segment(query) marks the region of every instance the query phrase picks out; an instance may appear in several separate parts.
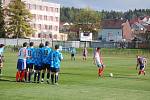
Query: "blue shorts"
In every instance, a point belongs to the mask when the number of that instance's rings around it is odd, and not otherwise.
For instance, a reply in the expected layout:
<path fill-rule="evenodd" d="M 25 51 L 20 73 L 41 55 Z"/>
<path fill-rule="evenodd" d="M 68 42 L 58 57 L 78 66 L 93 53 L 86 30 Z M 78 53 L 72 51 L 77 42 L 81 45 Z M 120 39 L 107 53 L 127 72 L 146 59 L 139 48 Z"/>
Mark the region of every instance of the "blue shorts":
<path fill-rule="evenodd" d="M 27 65 L 26 69 L 33 69 L 34 64 L 32 63 L 27 63 L 26 67 Z"/>
<path fill-rule="evenodd" d="M 42 68 L 42 66 L 35 65 L 34 68 L 34 70 L 41 70 Z"/>
<path fill-rule="evenodd" d="M 17 69 L 20 71 L 24 70 L 25 68 L 26 70 L 26 61 L 22 59 L 18 59 L 17 65 Z"/>
<path fill-rule="evenodd" d="M 50 71 L 52 72 L 53 67 L 50 67 Z"/>
<path fill-rule="evenodd" d="M 55 73 L 60 71 L 60 68 L 55 68 L 53 67 L 51 71 L 54 72 L 55 72 Z"/>
<path fill-rule="evenodd" d="M 144 65 L 141 65 L 140 68 L 140 70 L 143 70 L 144 69 Z"/>
<path fill-rule="evenodd" d="M 42 69 L 45 70 L 47 69 L 50 70 L 50 64 L 43 64 Z"/>

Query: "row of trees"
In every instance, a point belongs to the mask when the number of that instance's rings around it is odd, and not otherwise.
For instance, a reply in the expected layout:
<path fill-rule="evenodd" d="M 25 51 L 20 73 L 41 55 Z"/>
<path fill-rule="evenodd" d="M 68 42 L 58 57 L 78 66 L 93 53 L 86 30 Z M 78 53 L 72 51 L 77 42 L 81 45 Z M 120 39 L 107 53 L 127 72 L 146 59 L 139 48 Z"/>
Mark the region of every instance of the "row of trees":
<path fill-rule="evenodd" d="M 5 37 L 5 26 L 4 17 L 2 5 L 2 0 L 0 0 L 0 37 Z"/>
<path fill-rule="evenodd" d="M 106 19 L 121 19 L 121 18 L 130 20 L 131 19 L 137 17 L 145 16 L 149 16 L 150 14 L 150 9 L 138 9 L 140 10 L 134 9 L 136 10 L 130 10 L 126 12 L 110 11 L 103 11 L 105 10 L 99 11 L 94 11 L 100 15 L 102 16 L 99 18 Z M 76 20 L 75 19 L 78 14 L 78 13 L 82 12 L 82 9 L 74 8 L 75 7 L 70 8 L 66 7 L 62 7 L 61 9 L 60 20 L 63 22 L 73 22 L 73 24 Z"/>
<path fill-rule="evenodd" d="M 9 3 L 8 7 L 4 8 L 3 10 L 2 5 L 2 4 L 1 0 L 0 1 L 0 37 L 6 37 L 10 35 L 11 35 L 11 37 L 17 38 L 21 37 L 25 37 L 33 33 L 34 32 L 32 28 L 29 23 L 30 21 L 31 23 L 32 16 L 28 9 L 26 9 L 26 7 L 25 3 L 20 0 L 14 0 Z"/>
<path fill-rule="evenodd" d="M 79 32 L 83 32 L 81 31 L 88 32 L 92 32 L 93 34 L 93 39 L 97 39 L 97 35 L 99 34 L 97 34 L 100 28 L 101 14 L 96 12 L 96 11 L 93 10 L 88 7 L 87 8 L 78 10 L 75 10 L 75 8 L 71 8 L 74 9 L 75 13 L 71 12 L 70 11 L 67 7 L 67 11 L 68 9 L 69 13 L 65 13 L 69 15 L 69 16 L 73 16 L 75 17 L 70 17 L 70 18 L 69 22 L 73 22 L 73 25 L 66 25 L 69 27 L 65 27 L 69 30 L 67 30 L 69 39 L 72 39 L 70 40 L 74 39 L 76 40 L 75 38 L 79 39 Z M 72 29 L 75 32 L 73 36 Z M 60 15 L 63 16 L 68 16 L 66 15 Z M 68 19 L 63 19 L 64 21 Z"/>

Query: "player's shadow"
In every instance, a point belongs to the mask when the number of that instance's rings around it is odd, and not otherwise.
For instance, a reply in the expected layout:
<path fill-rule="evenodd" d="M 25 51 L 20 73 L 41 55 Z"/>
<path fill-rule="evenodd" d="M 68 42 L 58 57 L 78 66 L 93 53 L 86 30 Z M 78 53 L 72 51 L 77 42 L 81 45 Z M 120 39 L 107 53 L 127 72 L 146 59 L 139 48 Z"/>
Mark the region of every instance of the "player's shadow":
<path fill-rule="evenodd" d="M 133 75 L 127 74 L 129 75 L 121 74 L 114 74 L 113 78 L 117 78 L 128 79 L 141 80 L 148 80 L 144 78 L 139 78 L 141 77 L 137 75 Z M 107 77 L 111 77 L 109 76 L 104 76 Z"/>
<path fill-rule="evenodd" d="M 17 82 L 13 80 L 15 80 L 15 77 L 9 76 L 0 76 L 0 81 L 11 82 Z"/>
<path fill-rule="evenodd" d="M 79 74 L 75 73 L 70 73 L 66 72 L 68 73 L 59 73 L 61 74 L 72 75 L 80 75 L 78 76 L 83 75 L 81 74 L 77 73 Z"/>

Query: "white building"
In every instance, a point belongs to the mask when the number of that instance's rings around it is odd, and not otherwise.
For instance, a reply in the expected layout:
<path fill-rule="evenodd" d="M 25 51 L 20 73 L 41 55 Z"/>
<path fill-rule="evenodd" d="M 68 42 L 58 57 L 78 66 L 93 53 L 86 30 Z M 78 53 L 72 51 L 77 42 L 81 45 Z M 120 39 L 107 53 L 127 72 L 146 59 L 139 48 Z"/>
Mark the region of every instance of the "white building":
<path fill-rule="evenodd" d="M 58 39 L 63 37 L 60 37 L 64 35 L 59 36 L 59 30 L 60 14 L 60 4 L 53 3 L 47 2 L 40 0 L 21 0 L 25 2 L 27 9 L 29 9 L 29 10 L 33 16 L 33 19 L 31 23 L 30 23 L 32 27 L 36 30 L 36 33 L 31 36 L 34 38 L 52 38 L 58 40 L 60 40 Z M 3 2 L 3 6 L 7 6 L 8 4 L 11 0 L 2 0 Z"/>

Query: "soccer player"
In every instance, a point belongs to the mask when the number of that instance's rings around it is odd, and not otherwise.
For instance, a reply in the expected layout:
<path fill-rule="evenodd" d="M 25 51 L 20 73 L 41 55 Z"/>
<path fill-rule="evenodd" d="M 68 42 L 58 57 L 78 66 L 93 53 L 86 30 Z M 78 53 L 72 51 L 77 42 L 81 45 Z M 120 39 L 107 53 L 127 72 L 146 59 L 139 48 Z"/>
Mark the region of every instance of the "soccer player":
<path fill-rule="evenodd" d="M 18 70 L 16 74 L 16 79 L 17 83 L 19 81 L 24 81 L 23 78 L 24 80 L 26 66 L 26 60 L 28 56 L 27 55 L 27 42 L 25 42 L 24 41 L 23 46 L 19 51 L 18 56 L 17 68 Z"/>
<path fill-rule="evenodd" d="M 83 60 L 86 60 L 87 58 L 87 56 L 88 52 L 86 47 L 84 47 L 83 52 Z"/>
<path fill-rule="evenodd" d="M 44 47 L 43 43 L 40 43 L 39 48 L 38 47 L 35 51 L 35 62 L 34 71 L 35 69 L 34 78 L 34 83 L 37 83 L 35 82 L 40 83 L 40 78 L 41 70 L 43 65 L 42 64 L 42 48 Z M 37 82 L 36 80 L 37 77 Z"/>
<path fill-rule="evenodd" d="M 145 76 L 145 69 L 147 61 L 146 58 L 139 56 L 137 56 L 137 63 L 136 70 L 139 66 L 139 70 L 138 75 L 144 74 Z"/>
<path fill-rule="evenodd" d="M 71 47 L 71 52 L 70 50 L 71 54 L 71 60 L 75 60 L 76 49 L 73 47 Z"/>
<path fill-rule="evenodd" d="M 27 75 L 28 77 L 28 82 L 32 81 L 31 80 L 31 76 L 33 72 L 34 63 L 35 49 L 33 46 L 34 46 L 34 42 L 30 42 L 29 46 L 31 46 L 27 48 L 28 52 L 27 65 L 25 76 L 25 80 L 27 81 Z"/>
<path fill-rule="evenodd" d="M 60 65 L 61 61 L 63 58 L 62 54 L 59 50 L 59 45 L 55 45 L 55 49 L 52 54 L 53 64 L 53 66 L 51 66 L 52 68 L 51 80 L 52 84 L 56 84 L 57 86 L 58 82 L 58 76 L 60 69 Z M 55 83 L 54 81 L 55 78 Z"/>
<path fill-rule="evenodd" d="M 2 71 L 4 59 L 3 53 L 4 51 L 4 44 L 0 44 L 0 75 L 2 75 Z"/>
<path fill-rule="evenodd" d="M 43 47 L 42 52 L 43 57 L 42 55 L 43 59 L 42 63 L 43 61 L 42 73 L 42 77 L 41 82 L 45 82 L 44 81 L 45 72 L 47 72 L 47 82 L 49 85 L 50 72 L 51 60 L 49 60 L 50 58 L 49 57 L 51 56 L 49 56 L 52 51 L 53 50 L 49 47 L 49 43 L 47 40 L 45 43 L 45 47 Z"/>
<path fill-rule="evenodd" d="M 100 76 L 100 78 L 103 74 L 104 69 L 104 65 L 102 60 L 100 52 L 100 48 L 98 48 L 100 47 L 96 48 L 96 50 L 94 54 L 94 61 L 98 68 L 98 76 Z"/>

